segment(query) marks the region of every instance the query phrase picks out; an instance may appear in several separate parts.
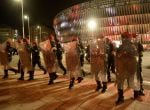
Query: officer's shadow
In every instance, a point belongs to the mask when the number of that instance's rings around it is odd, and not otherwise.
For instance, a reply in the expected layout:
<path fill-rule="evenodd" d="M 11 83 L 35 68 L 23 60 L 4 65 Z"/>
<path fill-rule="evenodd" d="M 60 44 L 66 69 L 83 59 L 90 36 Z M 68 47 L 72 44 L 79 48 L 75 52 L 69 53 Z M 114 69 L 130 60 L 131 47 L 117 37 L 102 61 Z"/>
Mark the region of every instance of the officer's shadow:
<path fill-rule="evenodd" d="M 115 101 L 116 103 L 118 96 L 116 92 L 114 95 L 113 95 L 107 98 L 101 100 L 98 105 L 96 109 L 97 110 L 101 108 L 102 106 L 104 110 L 107 109 L 108 110 L 112 109 L 117 110 L 121 110 L 132 109 L 130 110 L 134 109 L 132 110 L 136 109 L 134 108 L 135 106 L 135 99 L 134 101 L 133 96 L 128 96 L 127 97 L 126 92 L 130 92 L 132 95 L 130 88 L 129 90 L 128 88 L 124 90 L 124 102 L 117 105 L 116 105 Z"/>

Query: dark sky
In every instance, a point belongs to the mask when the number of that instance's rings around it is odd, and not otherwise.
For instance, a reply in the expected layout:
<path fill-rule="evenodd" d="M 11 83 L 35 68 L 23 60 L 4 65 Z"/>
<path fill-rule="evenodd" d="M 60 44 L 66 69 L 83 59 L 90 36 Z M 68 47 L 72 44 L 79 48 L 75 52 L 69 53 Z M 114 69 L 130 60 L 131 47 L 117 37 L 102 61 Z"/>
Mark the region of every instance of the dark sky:
<path fill-rule="evenodd" d="M 41 25 L 45 25 L 51 27 L 52 25 L 52 21 L 55 15 L 63 9 L 64 9 L 71 6 L 84 1 L 88 1 L 86 0 L 24 0 L 24 14 L 28 14 L 30 17 L 30 21 L 31 25 L 37 25 L 37 24 Z M 18 28 L 21 27 L 21 5 L 13 0 L 0 0 L 0 25 L 6 25 L 10 26 L 14 28 Z"/>

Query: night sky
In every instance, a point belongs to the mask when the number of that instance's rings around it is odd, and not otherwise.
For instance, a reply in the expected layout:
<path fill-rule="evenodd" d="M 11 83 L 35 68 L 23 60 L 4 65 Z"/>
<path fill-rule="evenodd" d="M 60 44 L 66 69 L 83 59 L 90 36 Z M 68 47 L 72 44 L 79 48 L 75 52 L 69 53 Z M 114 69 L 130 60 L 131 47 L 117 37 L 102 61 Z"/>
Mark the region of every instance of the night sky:
<path fill-rule="evenodd" d="M 24 0 L 24 14 L 28 14 L 30 17 L 30 24 L 33 25 L 44 25 L 50 27 L 52 27 L 53 18 L 54 18 L 56 14 L 60 12 L 62 10 L 66 8 L 81 2 L 88 1 L 86 0 Z M 21 4 L 16 2 L 14 1 L 16 0 L 0 0 L 0 26 L 6 25 L 7 26 L 11 26 L 13 28 L 20 28 L 22 26 L 21 21 Z"/>

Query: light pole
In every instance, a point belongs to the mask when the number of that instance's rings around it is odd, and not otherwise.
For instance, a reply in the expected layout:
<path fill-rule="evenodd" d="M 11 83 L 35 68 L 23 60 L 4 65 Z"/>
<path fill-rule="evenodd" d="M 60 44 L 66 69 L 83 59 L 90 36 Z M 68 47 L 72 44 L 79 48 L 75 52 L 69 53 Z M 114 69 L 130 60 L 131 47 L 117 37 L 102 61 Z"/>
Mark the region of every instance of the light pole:
<path fill-rule="evenodd" d="M 30 31 L 30 23 L 29 16 L 28 15 L 24 15 L 24 20 L 25 18 L 28 22 L 28 30 L 29 38 L 29 42 L 31 40 Z"/>
<path fill-rule="evenodd" d="M 24 6 L 23 8 L 24 4 L 23 6 L 23 0 L 14 0 L 21 3 L 22 15 L 22 26 L 23 38 L 25 38 L 24 27 Z"/>
<path fill-rule="evenodd" d="M 38 25 L 37 28 L 39 29 L 40 37 L 40 43 L 41 41 L 41 35 L 42 37 L 41 33 L 42 34 L 41 30 L 41 26 Z"/>

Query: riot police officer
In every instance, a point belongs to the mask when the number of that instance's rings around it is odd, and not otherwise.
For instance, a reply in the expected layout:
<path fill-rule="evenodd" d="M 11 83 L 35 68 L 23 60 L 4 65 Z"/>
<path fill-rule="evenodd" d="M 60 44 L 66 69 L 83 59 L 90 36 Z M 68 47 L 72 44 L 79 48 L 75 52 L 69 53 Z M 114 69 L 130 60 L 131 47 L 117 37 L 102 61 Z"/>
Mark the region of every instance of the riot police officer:
<path fill-rule="evenodd" d="M 33 42 L 33 45 L 31 49 L 32 58 L 32 62 L 33 70 L 35 70 L 35 67 L 37 63 L 38 67 L 44 71 L 44 74 L 46 74 L 46 69 L 41 65 L 40 54 L 40 49 L 38 47 L 36 42 Z"/>
<path fill-rule="evenodd" d="M 23 39 L 23 44 L 25 48 L 25 51 L 28 52 L 29 56 L 28 57 L 30 58 L 28 58 L 31 62 L 31 47 L 27 40 L 28 39 Z M 23 62 L 20 61 L 20 70 L 21 74 L 20 78 L 17 79 L 19 80 L 24 80 L 24 68 L 22 64 Z M 28 68 L 27 67 L 29 75 L 29 79 L 27 80 L 33 80 L 34 79 L 34 75 L 33 77 L 34 72 L 31 68 L 30 66 L 30 69 Z"/>
<path fill-rule="evenodd" d="M 59 67 L 64 71 L 63 75 L 65 75 L 67 73 L 66 69 L 63 64 L 62 61 L 63 48 L 62 48 L 59 40 L 57 38 L 56 40 L 56 36 L 55 36 L 56 48 L 56 54 Z"/>
<path fill-rule="evenodd" d="M 12 60 L 12 56 L 14 52 L 14 48 L 11 47 L 10 42 L 6 42 L 6 49 L 5 49 L 7 58 L 8 60 L 8 62 L 9 64 Z M 17 73 L 17 70 L 11 67 L 8 67 L 8 65 L 6 66 L 4 66 L 4 74 L 3 79 L 9 78 L 8 77 L 8 70 L 12 71 L 16 73 Z"/>
<path fill-rule="evenodd" d="M 112 71 L 112 73 L 115 73 L 115 66 L 114 61 L 115 63 L 114 58 L 114 46 L 110 39 L 106 38 L 106 46 L 107 60 L 107 78 L 108 82 L 111 82 L 111 78 L 110 71 Z"/>
<path fill-rule="evenodd" d="M 54 59 L 53 59 L 55 63 L 55 56 L 56 57 L 57 57 L 56 54 L 56 50 L 57 50 L 56 46 L 55 37 L 54 35 L 56 34 L 52 33 L 51 34 L 49 38 L 50 43 L 51 47 L 51 50 L 52 54 L 51 52 L 52 56 L 49 56 L 54 58 Z M 52 70 L 53 71 L 49 72 L 49 83 L 48 84 L 50 85 L 54 83 L 54 80 L 56 80 L 58 76 L 56 73 L 56 69 L 56 67 L 55 66 L 57 65 L 53 65 L 54 66 L 50 68 L 52 69 Z M 54 70 L 51 68 L 55 68 Z"/>

